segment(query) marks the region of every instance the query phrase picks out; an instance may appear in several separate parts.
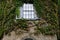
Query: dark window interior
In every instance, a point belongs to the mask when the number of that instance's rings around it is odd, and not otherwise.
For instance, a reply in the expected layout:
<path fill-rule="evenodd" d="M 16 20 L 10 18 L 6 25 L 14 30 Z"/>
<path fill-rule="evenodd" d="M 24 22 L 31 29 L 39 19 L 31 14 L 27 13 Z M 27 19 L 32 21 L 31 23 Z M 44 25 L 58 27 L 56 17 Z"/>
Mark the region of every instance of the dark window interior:
<path fill-rule="evenodd" d="M 23 3 L 28 3 L 33 4 L 33 0 L 22 0 Z"/>
<path fill-rule="evenodd" d="M 25 38 L 27 39 L 23 39 L 26 40 L 34 40 L 31 38 Z"/>

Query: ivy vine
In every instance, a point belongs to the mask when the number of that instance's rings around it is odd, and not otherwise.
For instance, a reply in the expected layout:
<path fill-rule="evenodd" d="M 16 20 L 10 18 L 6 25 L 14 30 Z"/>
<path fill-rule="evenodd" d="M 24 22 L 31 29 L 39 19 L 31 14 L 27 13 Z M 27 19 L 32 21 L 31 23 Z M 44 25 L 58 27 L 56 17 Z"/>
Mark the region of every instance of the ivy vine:
<path fill-rule="evenodd" d="M 17 20 L 18 22 L 17 23 L 15 22 L 16 19 L 15 19 L 17 13 L 17 15 L 20 15 L 18 14 L 19 13 L 19 10 L 18 10 L 19 7 L 22 6 L 25 1 L 27 3 L 29 2 L 29 3 L 33 3 L 34 6 L 37 13 L 36 13 L 38 15 L 38 17 L 44 19 L 47 21 L 47 23 L 50 23 L 52 26 L 49 27 L 49 28 L 48 27 L 44 29 L 44 28 L 42 28 L 43 30 L 46 30 L 44 32 L 42 32 L 41 28 L 38 28 L 39 32 L 41 31 L 42 33 L 46 33 L 46 31 L 49 33 L 50 33 L 51 30 L 50 30 L 50 27 L 51 27 L 52 30 L 55 30 L 58 31 L 59 30 L 59 22 L 58 22 L 58 6 L 56 0 L 55 1 L 49 0 L 47 1 L 47 0 L 0 0 L 0 39 L 2 37 L 2 34 L 4 34 L 4 33 L 8 33 L 9 31 L 12 31 L 17 25 L 19 28 L 21 28 L 21 29 L 26 29 L 27 28 L 26 20 L 24 21 L 24 20 L 20 20 L 20 21 Z M 53 28 L 55 28 L 53 29 Z M 19 24 L 18 24 L 19 23 Z M 47 28 L 48 28 L 48 29 Z M 57 32 L 56 32 L 57 33 Z"/>

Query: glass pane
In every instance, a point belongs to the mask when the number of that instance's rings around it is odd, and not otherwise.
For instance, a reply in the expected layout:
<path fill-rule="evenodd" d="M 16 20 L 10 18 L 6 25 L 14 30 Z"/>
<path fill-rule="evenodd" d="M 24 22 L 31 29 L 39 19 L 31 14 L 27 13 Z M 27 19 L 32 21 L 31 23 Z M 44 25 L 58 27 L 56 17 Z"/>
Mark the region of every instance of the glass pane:
<path fill-rule="evenodd" d="M 28 18 L 28 12 L 23 12 L 23 18 Z"/>
<path fill-rule="evenodd" d="M 20 9 L 20 18 L 29 19 L 34 19 L 38 18 L 36 14 L 35 15 L 35 11 L 33 5 L 34 4 L 24 4 Z"/>
<path fill-rule="evenodd" d="M 29 4 L 29 10 L 35 10 L 33 8 L 33 4 Z"/>
<path fill-rule="evenodd" d="M 24 4 L 23 6 L 23 10 L 28 10 L 28 4 Z"/>
<path fill-rule="evenodd" d="M 34 12 L 23 12 L 24 17 L 22 18 L 26 18 L 30 19 L 35 17 Z"/>
<path fill-rule="evenodd" d="M 29 20 L 30 19 L 32 18 L 32 14 L 27 15 L 29 16 Z"/>
<path fill-rule="evenodd" d="M 24 4 L 23 6 L 23 10 L 34 10 L 33 5 L 34 4 Z"/>

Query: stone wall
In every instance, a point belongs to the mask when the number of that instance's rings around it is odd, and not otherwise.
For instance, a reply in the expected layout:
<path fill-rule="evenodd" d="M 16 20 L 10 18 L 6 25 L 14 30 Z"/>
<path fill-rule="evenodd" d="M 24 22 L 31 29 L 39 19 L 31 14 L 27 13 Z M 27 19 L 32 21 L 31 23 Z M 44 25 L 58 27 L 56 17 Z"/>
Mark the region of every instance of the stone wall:
<path fill-rule="evenodd" d="M 36 26 L 35 23 L 38 24 L 39 27 L 44 27 L 48 26 L 47 22 L 45 20 L 41 19 L 42 20 L 37 20 L 34 22 L 35 21 L 31 22 L 33 21 L 28 21 L 28 28 L 29 26 L 28 31 L 23 31 L 25 30 L 18 29 L 14 31 L 14 30 L 6 35 L 3 36 L 2 40 L 23 40 L 27 38 L 32 38 L 34 40 L 57 40 L 57 36 L 55 35 L 44 35 L 41 33 L 38 35 L 33 34 L 37 31 L 35 30 Z"/>
<path fill-rule="evenodd" d="M 57 40 L 57 39 L 56 35 L 52 36 L 48 35 L 44 35 L 40 34 L 39 36 L 34 36 L 33 34 L 25 33 L 24 33 L 20 35 L 16 35 L 14 31 L 13 32 L 12 30 L 11 35 L 4 35 L 4 36 L 2 40 L 24 40 L 26 38 L 31 38 L 35 40 Z"/>

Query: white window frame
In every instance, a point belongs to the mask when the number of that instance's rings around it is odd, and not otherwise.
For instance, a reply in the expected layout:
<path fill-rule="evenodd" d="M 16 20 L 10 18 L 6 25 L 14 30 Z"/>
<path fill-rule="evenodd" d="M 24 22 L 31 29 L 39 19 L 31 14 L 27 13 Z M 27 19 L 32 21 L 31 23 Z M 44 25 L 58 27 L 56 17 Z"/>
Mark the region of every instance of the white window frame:
<path fill-rule="evenodd" d="M 35 20 L 33 19 L 38 19 L 37 14 L 36 16 L 36 12 L 34 8 L 33 4 L 25 4 L 25 2 L 21 8 L 20 6 L 20 15 L 19 13 L 20 17 L 18 18 L 16 15 L 16 19 L 22 19 L 22 18 L 25 19 L 30 19 Z M 26 6 L 26 7 L 25 8 L 25 6 Z M 25 15 L 24 16 L 24 14 L 25 14 Z M 31 15 L 31 16 L 30 17 L 30 15 Z"/>

